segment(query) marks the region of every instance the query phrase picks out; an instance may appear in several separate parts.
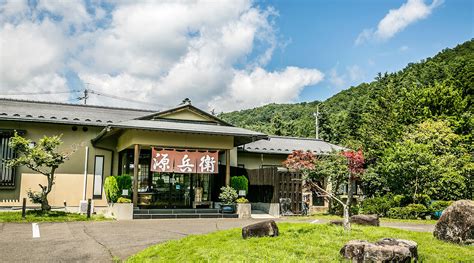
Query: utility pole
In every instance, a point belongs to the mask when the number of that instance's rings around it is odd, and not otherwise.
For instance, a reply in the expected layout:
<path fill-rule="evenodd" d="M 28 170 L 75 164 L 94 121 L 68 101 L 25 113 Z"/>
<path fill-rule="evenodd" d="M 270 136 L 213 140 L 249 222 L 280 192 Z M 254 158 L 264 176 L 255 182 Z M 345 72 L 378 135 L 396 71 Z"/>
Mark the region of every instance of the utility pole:
<path fill-rule="evenodd" d="M 315 125 L 316 139 L 319 139 L 319 125 L 318 121 L 319 115 L 319 105 L 317 105 L 317 108 L 315 113 L 313 113 L 313 115 L 315 118 Z"/>
<path fill-rule="evenodd" d="M 87 103 L 87 100 L 89 96 L 89 91 L 88 89 L 90 83 L 86 83 L 87 87 L 87 88 L 85 88 L 83 92 L 84 92 L 84 95 L 81 97 L 76 98 L 79 100 L 84 100 L 84 105 L 88 104 Z"/>

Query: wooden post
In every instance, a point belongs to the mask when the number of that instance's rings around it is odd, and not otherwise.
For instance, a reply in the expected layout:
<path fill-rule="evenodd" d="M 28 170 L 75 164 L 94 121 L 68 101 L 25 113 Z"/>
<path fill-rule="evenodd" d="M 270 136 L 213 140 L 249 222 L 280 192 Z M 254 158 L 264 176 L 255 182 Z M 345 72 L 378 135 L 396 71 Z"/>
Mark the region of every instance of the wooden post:
<path fill-rule="evenodd" d="M 26 198 L 23 198 L 22 209 L 22 218 L 25 219 L 26 217 Z"/>
<path fill-rule="evenodd" d="M 138 144 L 135 144 L 134 147 L 134 160 L 133 179 L 133 202 L 134 208 L 136 208 L 138 204 L 138 176 L 139 156 L 140 150 Z"/>
<path fill-rule="evenodd" d="M 91 199 L 89 198 L 87 202 L 87 218 L 89 219 L 91 216 Z"/>
<path fill-rule="evenodd" d="M 230 185 L 230 150 L 225 150 L 226 164 L 226 172 L 225 185 L 228 186 Z"/>

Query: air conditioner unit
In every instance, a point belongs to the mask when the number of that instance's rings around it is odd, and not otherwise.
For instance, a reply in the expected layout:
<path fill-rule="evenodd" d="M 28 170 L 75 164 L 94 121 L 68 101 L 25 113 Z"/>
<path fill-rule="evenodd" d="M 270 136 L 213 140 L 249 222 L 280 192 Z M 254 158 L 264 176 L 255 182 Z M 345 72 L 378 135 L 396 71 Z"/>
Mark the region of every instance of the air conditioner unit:
<path fill-rule="evenodd" d="M 81 200 L 79 206 L 79 213 L 83 214 L 87 214 L 87 210 L 88 202 L 87 200 Z M 94 209 L 94 203 L 95 202 L 91 201 L 91 214 L 93 213 Z"/>

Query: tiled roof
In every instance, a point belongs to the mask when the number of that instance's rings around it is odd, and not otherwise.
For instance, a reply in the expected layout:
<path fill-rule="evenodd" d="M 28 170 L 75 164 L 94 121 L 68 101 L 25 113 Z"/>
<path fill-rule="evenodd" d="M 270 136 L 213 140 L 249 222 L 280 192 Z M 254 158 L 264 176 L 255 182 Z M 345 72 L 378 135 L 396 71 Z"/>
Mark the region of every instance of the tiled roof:
<path fill-rule="evenodd" d="M 163 120 L 130 120 L 108 125 L 108 127 L 122 129 L 134 129 L 155 130 L 159 131 L 191 133 L 215 135 L 235 136 L 234 144 L 239 145 L 257 140 L 269 138 L 266 134 L 238 127 L 213 124 L 209 124 L 190 122 L 169 121 Z M 101 134 L 93 140 L 98 141 L 105 134 Z M 103 132 L 107 132 L 107 127 Z"/>
<path fill-rule="evenodd" d="M 108 107 L 87 105 L 75 104 L 59 103 L 8 99 L 0 98 L 0 120 L 11 120 L 54 123 L 73 124 L 97 126 L 106 126 L 112 123 L 128 120 L 151 114 L 156 111 L 148 110 Z"/>
<path fill-rule="evenodd" d="M 295 150 L 310 151 L 316 154 L 324 154 L 329 153 L 333 151 L 345 150 L 346 148 L 335 145 L 318 139 L 306 138 L 288 137 L 274 136 L 270 136 L 268 140 L 262 140 L 246 144 L 239 147 L 239 151 L 258 153 L 281 154 L 290 154 Z"/>

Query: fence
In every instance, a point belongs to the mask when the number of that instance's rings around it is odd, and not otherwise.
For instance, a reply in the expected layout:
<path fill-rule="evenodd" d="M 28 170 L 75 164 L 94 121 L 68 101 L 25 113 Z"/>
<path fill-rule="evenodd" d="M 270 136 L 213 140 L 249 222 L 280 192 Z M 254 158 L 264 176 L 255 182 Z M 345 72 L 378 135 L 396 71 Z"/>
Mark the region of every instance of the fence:
<path fill-rule="evenodd" d="M 247 170 L 249 181 L 249 193 L 248 197 L 251 202 L 276 203 L 279 203 L 281 198 L 289 198 L 291 201 L 289 205 L 292 212 L 296 214 L 301 213 L 302 193 L 302 182 L 301 174 L 294 172 L 290 172 L 285 169 L 274 167 L 264 168 Z"/>

